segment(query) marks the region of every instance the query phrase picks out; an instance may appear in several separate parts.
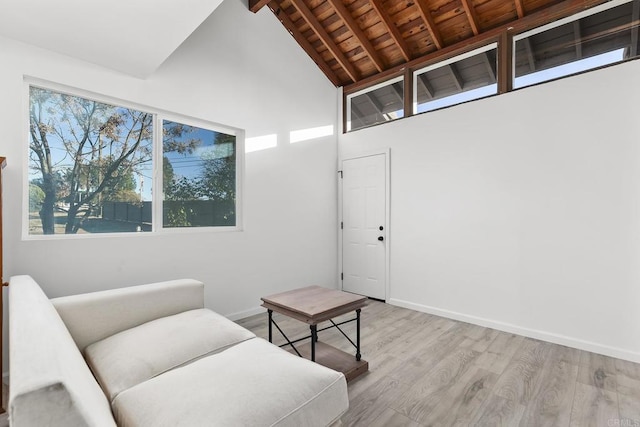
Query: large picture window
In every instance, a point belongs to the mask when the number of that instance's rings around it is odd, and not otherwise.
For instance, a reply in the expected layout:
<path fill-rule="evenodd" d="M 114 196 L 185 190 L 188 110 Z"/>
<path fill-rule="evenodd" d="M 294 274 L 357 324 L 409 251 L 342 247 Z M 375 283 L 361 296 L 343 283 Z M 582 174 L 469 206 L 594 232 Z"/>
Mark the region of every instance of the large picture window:
<path fill-rule="evenodd" d="M 167 114 L 122 106 L 35 86 L 29 86 L 29 152 L 27 236 L 46 235 L 143 232 L 190 227 L 238 227 L 238 131 L 199 121 L 195 126 L 189 119 L 164 120 Z"/>

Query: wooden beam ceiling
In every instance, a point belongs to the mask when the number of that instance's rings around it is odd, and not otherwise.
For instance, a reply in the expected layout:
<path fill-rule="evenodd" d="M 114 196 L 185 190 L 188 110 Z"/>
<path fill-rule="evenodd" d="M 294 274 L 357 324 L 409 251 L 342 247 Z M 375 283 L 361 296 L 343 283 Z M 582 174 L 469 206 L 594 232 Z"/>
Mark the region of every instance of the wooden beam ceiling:
<path fill-rule="evenodd" d="M 376 68 L 379 72 L 385 70 L 385 65 L 372 44 L 353 17 L 351 13 L 340 0 L 337 0 L 332 3 L 335 9 L 336 13 L 345 24 L 351 32 L 362 44 L 362 46 L 367 55 L 374 64 Z"/>
<path fill-rule="evenodd" d="M 274 14 L 288 31 L 300 45 L 309 55 L 333 84 L 337 86 L 340 84 L 340 80 L 331 68 L 322 57 L 315 49 L 303 34 L 302 34 L 291 20 L 287 14 L 282 11 L 275 0 L 272 0 L 267 4 Z"/>
<path fill-rule="evenodd" d="M 444 46 L 440 32 L 434 21 L 430 11 L 426 3 L 429 0 L 414 0 L 425 26 L 431 37 L 433 43 L 438 50 Z"/>
<path fill-rule="evenodd" d="M 478 35 L 480 32 L 478 24 L 478 18 L 471 0 L 461 0 L 464 9 L 471 28 L 474 35 Z"/>
<path fill-rule="evenodd" d="M 346 73 L 353 82 L 357 82 L 359 79 L 359 73 L 351 62 L 347 58 L 342 50 L 338 46 L 303 0 L 290 0 L 293 7 L 299 11 L 307 23 L 320 40 L 330 52 Z"/>
<path fill-rule="evenodd" d="M 411 58 L 408 47 L 402 35 L 384 8 L 381 0 L 370 0 L 371 5 L 372 7 L 381 19 L 383 24 L 386 28 L 390 37 L 392 38 L 395 44 L 400 51 L 405 61 L 410 61 Z"/>
<path fill-rule="evenodd" d="M 505 31 L 515 34 L 553 21 L 607 1 L 603 0 L 481 0 L 355 0 L 249 0 L 249 10 L 256 12 L 266 5 L 335 86 L 345 86 L 345 94 L 386 79 L 406 74 L 406 70 L 419 68 L 439 60 L 446 59 L 461 52 L 497 41 Z M 638 26 L 631 29 L 636 44 L 630 48 L 637 51 Z M 535 58 L 529 53 L 529 64 L 535 69 Z M 582 44 L 576 43 L 576 54 L 581 55 Z M 576 27 L 575 38 L 580 38 L 580 29 Z M 491 67 L 491 61 L 487 58 L 487 72 Z M 637 14 L 638 5 L 637 0 L 634 5 Z"/>

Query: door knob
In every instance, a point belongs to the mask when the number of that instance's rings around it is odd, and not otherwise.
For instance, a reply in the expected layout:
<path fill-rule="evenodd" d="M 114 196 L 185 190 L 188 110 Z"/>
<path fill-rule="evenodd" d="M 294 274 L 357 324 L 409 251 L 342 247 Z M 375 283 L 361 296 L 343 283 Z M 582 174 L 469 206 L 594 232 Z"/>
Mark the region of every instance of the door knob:
<path fill-rule="evenodd" d="M 383 241 L 384 240 L 383 236 L 379 236 L 378 239 L 378 241 Z"/>

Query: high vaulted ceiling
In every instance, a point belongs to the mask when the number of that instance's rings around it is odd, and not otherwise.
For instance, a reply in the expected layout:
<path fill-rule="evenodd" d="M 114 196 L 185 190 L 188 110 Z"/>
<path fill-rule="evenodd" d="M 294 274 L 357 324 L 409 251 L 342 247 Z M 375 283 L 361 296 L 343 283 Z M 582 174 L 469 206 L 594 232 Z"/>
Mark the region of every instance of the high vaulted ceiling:
<path fill-rule="evenodd" d="M 144 79 L 154 72 L 165 60 L 217 7 L 223 0 L 128 0 L 124 2 L 104 0 L 0 0 L 0 35 L 80 59 Z"/>
<path fill-rule="evenodd" d="M 366 80 L 371 81 L 377 76 L 403 65 L 479 38 L 495 29 L 506 28 L 536 14 L 538 26 L 558 18 L 565 10 L 585 8 L 597 3 L 593 1 L 561 0 L 249 0 L 249 7 L 254 13 L 267 5 L 302 47 L 317 64 L 335 86 L 346 86 Z M 555 8 L 554 12 L 545 12 Z"/>

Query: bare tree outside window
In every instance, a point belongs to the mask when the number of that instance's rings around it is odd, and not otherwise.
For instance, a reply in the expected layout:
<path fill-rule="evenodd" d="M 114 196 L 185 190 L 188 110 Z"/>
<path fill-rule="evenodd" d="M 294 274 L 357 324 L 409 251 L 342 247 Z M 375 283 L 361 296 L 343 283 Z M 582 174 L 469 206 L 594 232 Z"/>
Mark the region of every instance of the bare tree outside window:
<path fill-rule="evenodd" d="M 153 114 L 99 102 L 32 86 L 30 90 L 29 115 L 29 155 L 29 204 L 30 234 L 65 234 L 105 232 L 146 231 L 151 229 L 150 216 L 153 133 Z M 115 203 L 124 203 L 139 208 L 139 212 L 132 216 L 136 219 L 108 217 L 104 214 L 108 207 L 115 211 Z M 149 215 L 143 215 L 146 202 L 148 206 Z"/>

